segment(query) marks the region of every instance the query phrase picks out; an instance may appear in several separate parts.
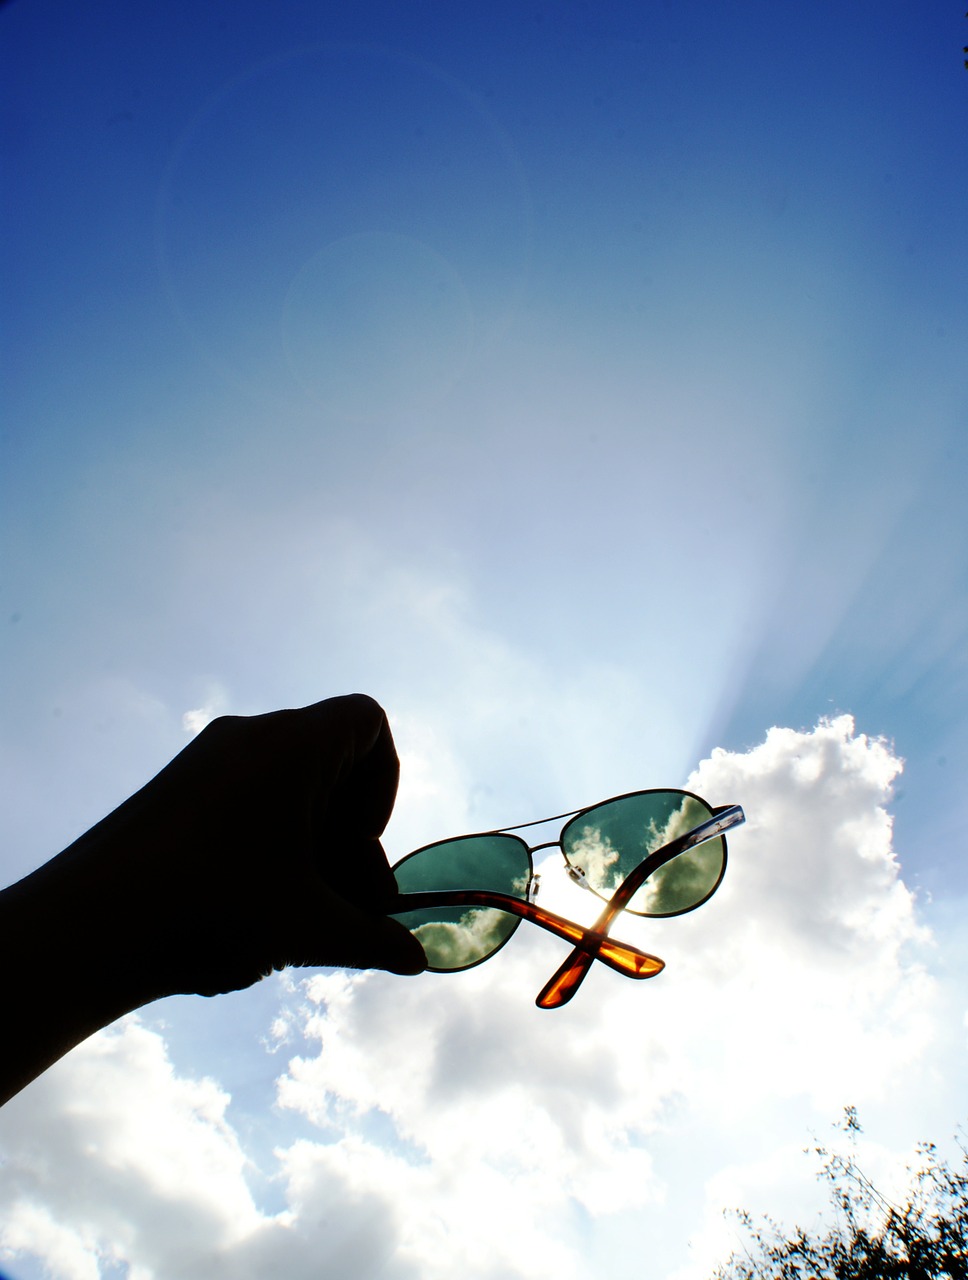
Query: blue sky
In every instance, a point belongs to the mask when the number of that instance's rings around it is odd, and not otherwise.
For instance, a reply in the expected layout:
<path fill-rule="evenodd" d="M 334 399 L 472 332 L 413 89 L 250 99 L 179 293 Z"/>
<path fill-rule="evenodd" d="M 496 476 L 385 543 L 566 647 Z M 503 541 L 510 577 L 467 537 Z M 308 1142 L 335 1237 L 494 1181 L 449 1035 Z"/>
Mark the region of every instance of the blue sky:
<path fill-rule="evenodd" d="M 917 892 L 917 928 L 932 931 L 933 958 L 918 961 L 943 983 L 964 970 L 950 923 L 966 896 L 966 256 L 964 9 L 946 4 L 94 4 L 14 0 L 0 10 L 3 85 L 3 755 L 8 789 L 2 859 L 11 880 L 54 852 L 142 783 L 207 715 L 268 710 L 358 688 L 380 697 L 390 712 L 405 757 L 393 855 L 459 830 L 538 817 L 641 786 L 681 785 L 702 759 L 718 759 L 724 776 L 758 786 L 756 768 L 801 798 L 796 823 L 837 844 L 837 828 L 766 733 L 775 725 L 800 734 L 803 756 L 843 778 L 857 811 L 837 821 L 872 825 L 883 866 Z M 267 1056 L 269 1029 L 280 1017 L 315 1046 L 309 1009 L 327 1006 L 346 1039 L 366 1042 L 343 1005 L 301 1003 L 279 983 L 217 1005 L 174 1001 L 119 1044 L 124 1052 L 166 1054 L 186 1082 L 210 1074 L 233 1098 L 226 1115 L 266 1167 L 309 1111 L 273 1109 L 278 1079 L 292 1075 L 283 1041 Z M 798 1084 L 776 1107 L 793 1150 L 806 1124 L 857 1098 L 804 1100 Z M 674 1196 L 672 1111 L 643 1123 L 657 1184 Z M 571 1240 L 570 1266 L 626 1237 L 597 1230 L 596 1209 Z M 891 783 L 861 785 L 879 737 L 905 762 Z M 383 1196 L 377 1142 L 346 1177 Z M 707 1189 L 729 1164 L 730 1137 L 710 1135 Z M 823 717 L 854 716 L 833 747 L 816 727 Z M 671 1276 L 685 1255 L 670 1245 L 648 1280 Z M 767 827 L 748 848 L 775 852 L 789 834 Z M 449 984 L 457 1042 L 467 975 Z M 366 1010 L 375 985 L 351 988 L 345 1008 Z M 931 1119 L 952 1130 L 962 1116 L 954 1099 Z M 350 1097 L 343 1078 L 327 1078 L 332 1097 Z M 894 816 L 893 844 L 874 813 Z"/>

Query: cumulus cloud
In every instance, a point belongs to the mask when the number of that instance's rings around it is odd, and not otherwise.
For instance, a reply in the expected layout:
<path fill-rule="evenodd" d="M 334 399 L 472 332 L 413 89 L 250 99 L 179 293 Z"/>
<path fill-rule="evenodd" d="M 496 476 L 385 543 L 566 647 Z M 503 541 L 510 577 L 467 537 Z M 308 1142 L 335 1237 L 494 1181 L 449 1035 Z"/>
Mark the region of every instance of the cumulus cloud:
<path fill-rule="evenodd" d="M 95 1036 L 6 1106 L 0 1118 L 0 1197 L 5 1205 L 0 1241 L 8 1251 L 38 1254 L 56 1276 L 78 1278 L 98 1275 L 101 1262 L 117 1257 L 135 1262 L 148 1275 L 191 1275 L 187 1260 L 225 1248 L 252 1229 L 260 1217 L 245 1182 L 245 1156 L 224 1115 L 229 1098 L 214 1082 L 177 1076 L 160 1037 L 130 1018 L 117 1028 Z M 51 1233 L 45 1218 L 59 1228 Z"/>
<path fill-rule="evenodd" d="M 437 1190 L 408 1201 L 404 1219 L 417 1239 L 427 1216 L 455 1213 L 484 1171 L 499 1172 L 525 1210 L 505 1224 L 500 1245 L 481 1238 L 471 1276 L 511 1264 L 500 1254 L 525 1220 L 532 1232 L 550 1206 L 558 1232 L 562 1219 L 649 1212 L 676 1178 L 695 1179 L 709 1151 L 730 1143 L 730 1165 L 764 1158 L 755 1150 L 783 1104 L 800 1118 L 834 1115 L 845 1101 L 876 1101 L 903 1089 L 933 1047 L 939 1010 L 936 985 L 924 965 L 931 938 L 919 921 L 891 845 L 890 796 L 901 763 L 888 744 L 859 734 L 847 716 L 810 731 L 776 730 L 746 755 L 717 750 L 687 781 L 713 804 L 743 802 L 749 822 L 731 837 L 731 866 L 718 897 L 694 915 L 668 921 L 622 921 L 621 935 L 663 955 L 669 966 L 661 977 L 640 986 L 600 969 L 568 1008 L 556 1014 L 534 1013 L 530 1001 L 560 956 L 560 945 L 524 928 L 492 964 L 454 978 L 428 975 L 393 991 L 369 975 L 318 977 L 307 985 L 306 1031 L 320 1043 L 319 1055 L 293 1060 L 280 1085 L 280 1100 L 334 1133 L 379 1112 Z M 543 865 L 543 899 L 552 909 L 589 918 L 596 908 L 561 876 L 557 857 Z M 547 1275 L 540 1253 L 517 1247 L 513 1275 Z M 677 1131 L 692 1156 L 658 1165 L 655 1150 Z M 708 1213 L 719 1214 L 726 1184 L 712 1166 Z"/>
<path fill-rule="evenodd" d="M 373 1183 L 380 1156 L 367 1148 L 356 1161 L 352 1142 L 331 1154 L 320 1143 L 295 1143 L 282 1157 L 275 1174 L 284 1182 L 288 1207 L 272 1215 L 259 1210 L 248 1187 L 249 1160 L 226 1114 L 231 1099 L 214 1081 L 183 1076 L 174 1069 L 161 1036 L 132 1017 L 89 1040 L 6 1106 L 0 1116 L 0 1259 L 33 1257 L 59 1280 L 94 1280 L 125 1263 L 133 1280 L 195 1280 L 227 1275 L 243 1280 L 260 1280 L 267 1275 L 361 1277 L 416 1280 L 409 1266 L 392 1258 L 394 1205 Z"/>
<path fill-rule="evenodd" d="M 904 883 L 893 847 L 889 799 L 902 764 L 888 743 L 859 734 L 848 716 L 806 732 L 776 728 L 748 754 L 715 751 L 686 782 L 712 804 L 743 803 L 749 822 L 730 835 L 730 864 L 724 884 L 707 906 L 678 920 L 622 920 L 619 934 L 667 960 L 663 975 L 638 984 L 597 965 L 573 1002 L 558 1013 L 537 1012 L 533 997 L 562 958 L 562 943 L 525 924 L 493 962 L 461 974 L 399 980 L 383 974 L 320 972 L 294 986 L 282 1022 L 304 1045 L 278 1079 L 278 1107 L 300 1134 L 278 1148 L 268 1176 L 282 1189 L 285 1208 L 269 1214 L 252 1198 L 245 1147 L 232 1126 L 229 1099 L 215 1083 L 178 1075 L 159 1036 L 133 1021 L 90 1041 L 0 1114 L 0 1188 L 6 1205 L 3 1245 L 42 1258 L 54 1276 L 90 1280 L 108 1259 L 127 1262 L 138 1278 L 284 1275 L 436 1280 L 457 1273 L 479 1280 L 596 1274 L 698 1280 L 733 1243 L 721 1215 L 731 1203 L 771 1209 L 814 1201 L 799 1149 L 846 1104 L 915 1108 L 931 1079 L 943 1093 L 948 1010 L 930 966 L 933 942 Z M 542 899 L 554 910 L 588 919 L 597 901 L 569 883 L 555 851 L 542 865 Z"/>

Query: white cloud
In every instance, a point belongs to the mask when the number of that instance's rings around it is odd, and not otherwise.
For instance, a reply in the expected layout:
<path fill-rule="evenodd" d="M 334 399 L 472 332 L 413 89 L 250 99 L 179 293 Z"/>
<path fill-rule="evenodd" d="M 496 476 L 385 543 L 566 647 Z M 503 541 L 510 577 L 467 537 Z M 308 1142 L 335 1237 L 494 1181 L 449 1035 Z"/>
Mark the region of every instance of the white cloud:
<path fill-rule="evenodd" d="M 182 722 L 184 730 L 194 736 L 201 732 L 214 717 L 211 711 L 207 708 L 202 707 L 186 711 L 183 715 Z"/>
<path fill-rule="evenodd" d="M 255 1280 L 272 1274 L 307 1279 L 320 1275 L 416 1280 L 414 1272 L 392 1260 L 394 1204 L 372 1183 L 380 1155 L 366 1148 L 359 1163 L 341 1147 L 330 1160 L 325 1146 L 298 1142 L 282 1155 L 278 1174 L 286 1183 L 289 1207 L 274 1216 L 259 1211 L 247 1186 L 248 1159 L 225 1113 L 231 1099 L 212 1080 L 188 1078 L 175 1072 L 161 1037 L 132 1018 L 92 1038 L 8 1104 L 0 1116 L 0 1259 L 29 1255 L 41 1260 L 52 1276 L 69 1280 L 96 1280 L 111 1263 L 128 1263 L 133 1280 L 199 1280 L 222 1275 Z"/>
<path fill-rule="evenodd" d="M 193 1273 L 186 1260 L 228 1247 L 252 1230 L 260 1218 L 245 1182 L 245 1154 L 224 1116 L 229 1099 L 212 1080 L 192 1080 L 175 1074 L 160 1037 L 130 1018 L 114 1029 L 93 1037 L 5 1107 L 0 1118 L 0 1143 L 5 1157 L 0 1169 L 0 1194 L 7 1205 L 0 1240 L 8 1250 L 25 1249 L 42 1257 L 55 1276 L 97 1276 L 98 1259 L 116 1256 L 132 1260 L 152 1275 L 174 1276 Z M 59 1226 L 53 1234 L 39 1225 L 43 1214 Z M 74 1238 L 74 1252 L 65 1266 L 70 1232 Z"/>
<path fill-rule="evenodd" d="M 59 1223 L 46 1206 L 38 1205 L 26 1197 L 16 1196 L 5 1209 L 11 1219 L 0 1232 L 0 1244 L 10 1257 L 29 1255 L 43 1259 L 52 1274 L 67 1280 L 98 1280 L 100 1269 L 97 1256 L 97 1244 L 85 1229 Z"/>
<path fill-rule="evenodd" d="M 228 693 L 218 684 L 211 686 L 206 694 L 201 706 L 187 711 L 182 715 L 182 726 L 184 731 L 194 736 L 201 732 L 212 720 L 226 711 L 229 704 Z"/>
<path fill-rule="evenodd" d="M 279 1024 L 308 1047 L 290 1061 L 277 1086 L 287 1123 L 305 1126 L 262 1172 L 285 1190 L 283 1212 L 261 1211 L 248 1189 L 246 1152 L 230 1121 L 229 1099 L 215 1084 L 176 1074 L 159 1037 L 133 1021 L 86 1044 L 0 1115 L 6 1247 L 40 1255 L 56 1277 L 94 1277 L 99 1256 L 127 1260 L 143 1279 L 223 1275 L 437 1280 L 458 1273 L 475 1280 L 611 1273 L 618 1280 L 698 1280 L 735 1240 L 721 1210 L 739 1204 L 766 1210 L 817 1204 L 810 1172 L 797 1153 L 849 1103 L 918 1125 L 921 1099 L 950 1097 L 949 1127 L 958 1123 L 960 1100 L 948 1093 L 952 1051 L 964 1056 L 960 1018 L 927 966 L 936 953 L 892 852 L 888 804 L 900 762 L 888 744 L 857 734 L 848 716 L 805 732 L 777 729 L 747 755 L 715 751 L 687 782 L 712 803 L 742 802 L 749 822 L 730 836 L 730 867 L 718 896 L 694 915 L 666 921 L 622 921 L 620 935 L 667 959 L 659 978 L 635 984 L 597 965 L 573 1003 L 555 1014 L 535 1011 L 532 998 L 563 955 L 561 944 L 526 925 L 494 961 L 462 974 L 401 980 L 382 974 L 317 973 L 295 987 Z M 555 856 L 544 864 L 543 899 L 553 908 L 588 918 L 596 901 L 569 885 Z M 895 1131 L 892 1141 L 939 1134 Z M 460 753 L 451 753 L 453 780 L 461 777 Z"/>
<path fill-rule="evenodd" d="M 930 1057 L 941 1016 L 936 984 L 919 957 L 930 941 L 898 872 L 886 806 L 901 763 L 887 744 L 856 734 L 848 716 L 803 733 L 774 729 L 763 744 L 745 756 L 717 750 L 687 782 L 713 803 L 742 802 L 750 820 L 731 839 L 731 866 L 718 898 L 693 916 L 663 922 L 622 922 L 621 935 L 667 958 L 666 973 L 642 986 L 597 971 L 566 1011 L 548 1015 L 534 1013 L 530 1000 L 560 955 L 560 945 L 522 931 L 491 965 L 452 978 L 429 975 L 398 989 L 368 975 L 312 979 L 306 1027 L 322 1048 L 315 1058 L 294 1060 L 280 1086 L 282 1102 L 329 1126 L 381 1110 L 440 1178 L 437 1196 L 410 1205 L 405 1218 L 419 1236 L 421 1217 L 462 1198 L 469 1170 L 498 1169 L 515 1180 L 523 1215 L 534 1222 L 556 1201 L 556 1224 L 576 1205 L 594 1220 L 616 1209 L 648 1212 L 669 1181 L 688 1176 L 683 1160 L 661 1169 L 652 1155 L 654 1135 L 679 1131 L 698 1169 L 706 1162 L 702 1149 L 729 1145 L 734 1157 L 757 1159 L 783 1108 L 824 1121 L 848 1101 L 863 1104 L 898 1096 Z M 568 887 L 552 859 L 544 873 L 543 898 L 553 908 L 588 918 L 595 905 Z M 486 1273 L 488 1253 L 482 1248 L 474 1275 Z"/>

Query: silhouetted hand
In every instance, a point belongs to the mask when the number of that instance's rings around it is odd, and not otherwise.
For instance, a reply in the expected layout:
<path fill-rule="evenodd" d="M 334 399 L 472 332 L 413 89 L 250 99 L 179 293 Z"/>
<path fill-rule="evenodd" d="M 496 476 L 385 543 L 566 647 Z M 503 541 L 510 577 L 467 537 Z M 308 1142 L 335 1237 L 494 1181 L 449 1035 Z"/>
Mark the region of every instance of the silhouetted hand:
<path fill-rule="evenodd" d="M 0 895 L 0 959 L 4 966 L 0 1011 L 5 1033 L 20 1026 L 23 1045 L 0 1064 L 0 1101 L 97 1028 L 152 999 L 184 991 L 208 995 L 244 987 L 286 964 L 384 968 L 399 973 L 418 973 L 426 966 L 423 952 L 408 931 L 380 911 L 396 888 L 379 840 L 395 799 L 399 765 L 384 712 L 371 698 L 354 695 L 255 717 L 222 717 L 211 724 L 154 779 L 52 861 Z M 57 998 L 48 1000 L 37 984 L 56 984 Z"/>

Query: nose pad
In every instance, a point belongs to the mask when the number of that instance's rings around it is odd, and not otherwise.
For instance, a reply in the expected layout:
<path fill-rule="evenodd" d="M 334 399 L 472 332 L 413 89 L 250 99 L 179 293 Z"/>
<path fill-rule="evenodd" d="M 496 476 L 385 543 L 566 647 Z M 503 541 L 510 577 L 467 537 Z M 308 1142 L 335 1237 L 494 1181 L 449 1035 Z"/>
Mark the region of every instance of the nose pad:
<path fill-rule="evenodd" d="M 540 886 L 540 874 L 532 874 L 527 891 L 527 901 L 534 902 L 537 898 Z"/>
<path fill-rule="evenodd" d="M 572 881 L 580 887 L 590 890 L 584 870 L 580 867 L 570 863 L 566 863 L 566 873 Z"/>

